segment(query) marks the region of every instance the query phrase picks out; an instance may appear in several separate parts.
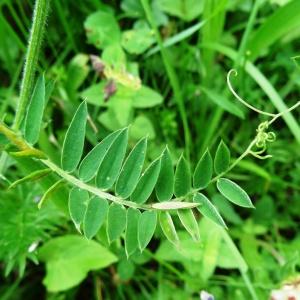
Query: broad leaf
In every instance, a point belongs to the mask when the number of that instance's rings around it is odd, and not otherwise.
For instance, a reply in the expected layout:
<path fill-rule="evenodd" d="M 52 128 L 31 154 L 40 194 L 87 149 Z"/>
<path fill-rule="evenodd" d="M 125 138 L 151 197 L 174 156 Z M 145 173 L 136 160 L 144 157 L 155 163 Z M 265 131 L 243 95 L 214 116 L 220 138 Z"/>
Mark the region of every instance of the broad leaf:
<path fill-rule="evenodd" d="M 141 86 L 141 88 L 137 90 L 132 99 L 133 99 L 132 105 L 136 108 L 146 108 L 153 107 L 162 103 L 163 101 L 163 97 L 158 93 L 154 90 L 146 86 Z"/>
<path fill-rule="evenodd" d="M 147 139 L 143 137 L 136 145 L 130 153 L 123 166 L 117 181 L 116 186 L 116 194 L 121 197 L 125 199 L 130 196 L 137 185 L 143 166 L 145 158 L 147 145 Z"/>
<path fill-rule="evenodd" d="M 89 271 L 101 269 L 106 267 L 117 261 L 117 257 L 101 245 L 94 241 L 89 241 L 83 237 L 76 235 L 67 235 L 51 239 L 39 249 L 38 259 L 46 263 L 46 275 L 43 282 L 49 292 L 60 292 L 71 288 L 79 284 L 87 275 Z"/>
<path fill-rule="evenodd" d="M 83 231 L 86 238 L 90 239 L 94 237 L 104 222 L 106 218 L 108 210 L 108 203 L 106 199 L 104 199 L 95 196 L 95 197 L 91 198 L 87 206 L 83 222 Z"/>
<path fill-rule="evenodd" d="M 192 209 L 182 209 L 177 211 L 178 216 L 182 224 L 187 231 L 195 241 L 199 241 L 200 239 L 200 234 L 198 224 L 196 219 L 193 213 Z"/>
<path fill-rule="evenodd" d="M 209 150 L 206 150 L 206 151 L 201 158 L 198 163 L 195 169 L 193 178 L 193 182 L 194 188 L 199 189 L 203 189 L 207 187 L 212 177 L 213 169 L 213 162 Z"/>
<path fill-rule="evenodd" d="M 160 158 L 158 158 L 150 164 L 143 174 L 142 174 L 134 191 L 131 196 L 131 201 L 138 203 L 145 203 L 150 196 L 154 188 L 157 181 L 159 175 L 161 162 Z"/>
<path fill-rule="evenodd" d="M 107 233 L 109 242 L 111 242 L 115 240 L 120 237 L 124 230 L 126 226 L 126 209 L 121 205 L 114 203 L 112 203 L 109 208 L 108 212 L 107 225 Z"/>
<path fill-rule="evenodd" d="M 89 195 L 87 191 L 74 187 L 70 192 L 69 197 L 68 208 L 69 206 L 69 211 L 71 218 L 74 223 L 77 230 L 80 231 L 80 225 L 83 221 L 87 206 L 88 201 L 89 199 Z"/>
<path fill-rule="evenodd" d="M 163 210 L 171 210 L 184 209 L 188 209 L 193 208 L 198 206 L 199 204 L 191 202 L 177 201 L 163 201 L 165 202 L 158 203 L 154 203 L 150 206 L 154 209 Z"/>
<path fill-rule="evenodd" d="M 62 152 L 61 161 L 62 168 L 66 171 L 71 172 L 75 170 L 79 163 L 82 155 L 84 145 L 85 133 L 86 129 L 87 111 L 87 107 L 86 102 L 82 102 L 78 108 L 72 120 L 68 129 L 64 140 Z"/>
<path fill-rule="evenodd" d="M 142 53 L 150 47 L 155 41 L 155 37 L 152 30 L 149 27 L 145 21 L 139 21 L 134 24 L 134 28 L 133 29 L 124 31 L 122 35 L 122 41 L 121 41 L 123 48 L 127 51 L 132 54 L 140 54 Z"/>
<path fill-rule="evenodd" d="M 121 35 L 119 27 L 117 22 L 113 14 L 105 11 L 97 11 L 89 16 L 84 23 L 84 27 L 86 31 L 88 42 L 94 45 L 99 49 L 103 49 L 110 45 L 117 44 L 121 41 Z"/>
<path fill-rule="evenodd" d="M 211 220 L 215 223 L 223 227 L 227 228 L 227 227 L 224 221 L 219 213 L 215 207 L 209 200 L 206 196 L 200 193 L 199 193 L 195 195 L 193 201 L 200 204 L 197 208 L 203 215 Z"/>
<path fill-rule="evenodd" d="M 107 189 L 111 188 L 117 178 L 121 168 L 123 160 L 125 156 L 128 139 L 128 128 L 124 128 L 120 133 L 113 142 L 106 154 L 98 170 L 96 181 L 97 186 L 103 189 Z"/>
<path fill-rule="evenodd" d="M 26 116 L 25 120 L 24 133 L 26 141 L 31 144 L 35 144 L 38 140 L 41 127 L 44 109 L 45 103 L 45 82 L 44 75 L 41 75 L 38 79 L 34 88 Z"/>
<path fill-rule="evenodd" d="M 169 212 L 160 212 L 159 215 L 159 220 L 162 231 L 169 241 L 177 247 L 179 246 L 179 238 L 176 231 L 172 218 Z"/>
<path fill-rule="evenodd" d="M 172 160 L 169 149 L 166 147 L 161 157 L 161 167 L 160 172 L 157 183 L 155 187 L 156 193 L 156 195 L 159 201 L 168 201 L 172 198 L 174 190 L 174 172 L 173 167 Z"/>
<path fill-rule="evenodd" d="M 238 185 L 234 182 L 228 179 L 224 178 L 220 178 L 217 182 L 217 187 L 221 194 L 234 204 L 244 207 L 254 208 L 250 198 L 246 192 Z"/>
<path fill-rule="evenodd" d="M 79 177 L 82 181 L 86 182 L 92 179 L 96 174 L 109 148 L 118 135 L 120 134 L 121 130 L 119 130 L 112 133 L 106 137 L 91 150 L 85 157 L 82 161 L 79 167 Z"/>
<path fill-rule="evenodd" d="M 146 248 L 155 232 L 157 221 L 157 212 L 155 211 L 144 211 L 140 216 L 138 223 L 138 237 L 139 249 L 142 251 Z"/>
<path fill-rule="evenodd" d="M 214 161 L 214 165 L 215 171 L 217 174 L 220 174 L 224 172 L 228 169 L 230 162 L 230 152 L 228 148 L 224 142 L 222 141 L 221 141 L 217 149 Z"/>
<path fill-rule="evenodd" d="M 183 156 L 181 156 L 177 164 L 176 170 L 175 173 L 175 178 L 174 193 L 176 197 L 181 197 L 187 195 L 191 188 L 191 175 L 190 168 L 188 163 Z"/>
<path fill-rule="evenodd" d="M 138 224 L 141 213 L 138 209 L 128 208 L 127 211 L 126 229 L 125 234 L 125 251 L 128 259 L 129 256 L 135 252 L 138 247 Z"/>

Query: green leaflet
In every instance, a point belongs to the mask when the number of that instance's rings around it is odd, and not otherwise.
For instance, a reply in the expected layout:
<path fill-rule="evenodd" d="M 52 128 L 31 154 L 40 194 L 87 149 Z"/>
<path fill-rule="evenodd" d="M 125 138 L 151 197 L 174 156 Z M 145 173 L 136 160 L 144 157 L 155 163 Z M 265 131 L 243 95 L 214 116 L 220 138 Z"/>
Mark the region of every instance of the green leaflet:
<path fill-rule="evenodd" d="M 161 228 L 164 234 L 170 242 L 176 246 L 176 247 L 179 246 L 179 238 L 176 231 L 172 218 L 169 212 L 160 212 L 159 215 L 159 220 Z"/>
<path fill-rule="evenodd" d="M 176 170 L 175 173 L 175 180 L 174 193 L 176 197 L 181 197 L 187 195 L 191 188 L 191 175 L 190 168 L 188 163 L 183 156 L 182 154 L 177 164 Z"/>
<path fill-rule="evenodd" d="M 145 158 L 147 146 L 147 139 L 143 137 L 136 145 L 132 150 L 128 156 L 123 166 L 117 181 L 116 186 L 116 194 L 121 197 L 125 199 L 130 196 L 137 185 L 143 166 Z"/>
<path fill-rule="evenodd" d="M 111 242 L 115 240 L 120 237 L 124 230 L 126 226 L 126 209 L 121 205 L 114 203 L 112 203 L 109 207 L 108 213 L 107 224 L 107 233 L 109 242 Z"/>
<path fill-rule="evenodd" d="M 227 227 L 223 219 L 215 207 L 209 200 L 206 196 L 200 193 L 199 193 L 194 196 L 193 201 L 200 204 L 197 208 L 203 215 L 211 220 L 215 223 L 223 227 L 227 228 Z"/>
<path fill-rule="evenodd" d="M 48 168 L 47 169 L 43 169 L 35 171 L 22 178 L 15 181 L 10 185 L 8 189 L 11 189 L 15 187 L 20 184 L 25 182 L 38 180 L 46 176 L 52 172 L 52 170 Z"/>
<path fill-rule="evenodd" d="M 125 234 L 125 253 L 126 251 L 127 258 L 132 254 L 135 252 L 138 247 L 138 224 L 141 213 L 138 209 L 130 208 L 128 208 L 127 211 L 126 229 Z"/>
<path fill-rule="evenodd" d="M 131 196 L 131 201 L 138 203 L 145 203 L 150 196 L 152 192 L 157 181 L 159 175 L 161 162 L 160 158 L 158 158 L 150 164 L 143 174 L 142 174 L 134 191 Z"/>
<path fill-rule="evenodd" d="M 219 144 L 215 155 L 214 164 L 215 172 L 218 174 L 220 174 L 224 172 L 228 169 L 230 162 L 230 152 L 228 148 L 225 143 L 221 140 L 220 144 Z"/>
<path fill-rule="evenodd" d="M 79 167 L 79 177 L 82 181 L 86 182 L 92 179 L 96 174 L 100 165 L 102 162 L 109 148 L 118 135 L 120 134 L 121 130 L 119 130 L 112 133 L 106 137 L 91 150 L 84 158 L 81 163 Z"/>
<path fill-rule="evenodd" d="M 182 224 L 189 234 L 190 234 L 194 241 L 199 241 L 200 239 L 200 234 L 198 224 L 196 219 L 193 213 L 192 209 L 182 209 L 177 211 L 178 216 Z"/>
<path fill-rule="evenodd" d="M 254 208 L 250 198 L 246 192 L 238 185 L 234 182 L 228 179 L 222 178 L 220 178 L 217 182 L 217 187 L 221 194 L 225 197 L 230 201 L 235 204 L 243 207 Z"/>
<path fill-rule="evenodd" d="M 66 171 L 71 172 L 75 170 L 77 166 L 80 161 L 82 155 L 84 144 L 86 126 L 87 114 L 87 106 L 86 102 L 82 102 L 78 108 L 72 120 L 65 136 L 62 152 L 61 162 L 62 168 Z"/>
<path fill-rule="evenodd" d="M 162 154 L 161 159 L 161 167 L 160 172 L 155 189 L 156 189 L 156 195 L 159 201 L 168 201 L 172 198 L 174 190 L 174 173 L 171 155 L 169 150 L 167 146 Z"/>
<path fill-rule="evenodd" d="M 95 236 L 100 228 L 104 222 L 106 218 L 109 206 L 107 200 L 96 196 L 92 198 L 89 200 L 84 217 L 83 224 L 83 230 L 84 234 L 87 239 L 90 239 Z"/>
<path fill-rule="evenodd" d="M 211 155 L 208 148 L 199 161 L 195 169 L 193 178 L 193 182 L 194 188 L 198 189 L 202 189 L 206 188 L 210 181 L 212 177 L 213 169 L 213 163 Z"/>
<path fill-rule="evenodd" d="M 41 127 L 44 109 L 45 103 L 45 82 L 44 75 L 40 75 L 38 79 L 34 88 L 30 102 L 25 119 L 24 134 L 26 141 L 31 144 L 35 144 L 38 140 Z"/>
<path fill-rule="evenodd" d="M 115 139 L 110 147 L 107 152 L 98 170 L 96 178 L 96 184 L 99 188 L 106 189 L 111 188 L 118 176 L 124 158 L 126 153 L 126 149 L 128 140 L 128 128 L 124 128 L 120 133 Z"/>
<path fill-rule="evenodd" d="M 155 232 L 157 221 L 157 212 L 155 211 L 144 211 L 140 216 L 138 223 L 138 238 L 139 248 L 141 252 L 146 248 Z"/>
<path fill-rule="evenodd" d="M 76 229 L 80 232 L 80 226 L 84 218 L 89 198 L 89 193 L 85 190 L 80 189 L 76 187 L 73 187 L 70 192 L 69 195 L 69 199 L 68 203 L 69 211 L 71 218 L 75 225 Z"/>

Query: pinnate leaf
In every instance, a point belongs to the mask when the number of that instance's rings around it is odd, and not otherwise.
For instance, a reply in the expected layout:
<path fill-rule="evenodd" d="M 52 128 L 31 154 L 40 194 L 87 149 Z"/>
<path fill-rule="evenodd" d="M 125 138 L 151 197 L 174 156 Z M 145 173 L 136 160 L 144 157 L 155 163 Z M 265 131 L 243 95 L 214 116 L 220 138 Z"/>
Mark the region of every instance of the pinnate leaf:
<path fill-rule="evenodd" d="M 86 238 L 90 239 L 94 237 L 104 222 L 106 218 L 108 210 L 108 203 L 106 199 L 104 199 L 95 196 L 95 197 L 91 198 L 87 206 L 83 222 L 83 231 Z"/>
<path fill-rule="evenodd" d="M 89 195 L 87 191 L 75 187 L 71 189 L 69 196 L 69 200 L 68 204 L 69 208 L 69 212 L 72 220 L 74 223 L 77 230 L 80 231 L 80 225 L 83 221 L 87 206 L 88 201 L 89 199 Z"/>
<path fill-rule="evenodd" d="M 86 182 L 92 179 L 96 174 L 99 168 L 99 167 L 103 160 L 109 148 L 118 135 L 120 134 L 121 130 L 119 130 L 112 133 L 106 137 L 91 150 L 85 157 L 82 161 L 79 167 L 79 177 L 82 181 Z"/>
<path fill-rule="evenodd" d="M 107 226 L 107 233 L 109 242 L 111 242 L 115 240 L 120 237 L 124 230 L 126 226 L 126 209 L 121 205 L 114 203 L 112 204 L 111 204 L 108 211 Z"/>
<path fill-rule="evenodd" d="M 113 142 L 106 154 L 98 170 L 96 181 L 97 186 L 103 189 L 107 189 L 111 188 L 117 178 L 121 168 L 126 152 L 127 145 L 128 139 L 128 128 L 124 128 L 120 133 Z"/>
<path fill-rule="evenodd" d="M 155 187 L 156 191 L 156 195 L 159 201 L 168 201 L 172 198 L 174 190 L 174 172 L 173 167 L 172 160 L 169 149 L 166 147 L 162 154 L 161 159 L 161 167 L 159 176 Z"/>
<path fill-rule="evenodd" d="M 138 235 L 139 249 L 142 251 L 146 248 L 150 241 L 155 231 L 157 222 L 157 212 L 155 211 L 145 211 L 140 215 L 138 223 Z"/>
<path fill-rule="evenodd" d="M 157 181 L 159 175 L 161 162 L 160 158 L 158 158 L 150 164 L 143 174 L 142 174 L 134 191 L 131 196 L 131 200 L 134 202 L 139 203 L 145 203 L 150 196 L 154 188 Z"/>
<path fill-rule="evenodd" d="M 132 150 L 126 160 L 123 166 L 117 181 L 116 186 L 116 194 L 120 196 L 125 199 L 131 195 L 137 184 L 142 170 L 145 158 L 147 145 L 147 139 L 143 137 L 136 145 Z"/>
<path fill-rule="evenodd" d="M 135 252 L 138 247 L 138 224 L 141 213 L 138 209 L 130 208 L 128 208 L 127 211 L 126 229 L 125 234 L 125 250 L 127 257 L 127 258 L 132 254 Z"/>
<path fill-rule="evenodd" d="M 193 178 L 193 182 L 194 188 L 198 189 L 202 189 L 206 188 L 210 181 L 212 177 L 213 169 L 213 162 L 209 150 L 206 150 L 206 151 L 201 158 L 198 163 L 195 169 Z"/>
<path fill-rule="evenodd" d="M 252 208 L 254 207 L 249 196 L 248 195 L 241 187 L 234 182 L 228 179 L 224 178 L 220 178 L 217 182 L 217 187 L 221 194 L 230 201 L 235 204 L 244 207 Z"/>
<path fill-rule="evenodd" d="M 159 220 L 161 228 L 164 234 L 170 242 L 176 246 L 179 246 L 179 238 L 176 231 L 172 218 L 169 212 L 160 212 L 159 215 Z"/>
<path fill-rule="evenodd" d="M 197 193 L 194 197 L 193 201 L 200 204 L 197 208 L 200 212 L 202 214 L 206 217 L 213 221 L 215 223 L 223 227 L 227 228 L 227 227 L 223 219 L 215 207 L 209 200 L 206 196 L 201 193 Z"/>
<path fill-rule="evenodd" d="M 228 148 L 224 142 L 222 141 L 221 141 L 217 149 L 214 161 L 214 167 L 217 174 L 220 174 L 224 172 L 228 169 L 230 162 L 230 152 Z"/>
<path fill-rule="evenodd" d="M 26 141 L 31 144 L 35 144 L 38 140 L 41 127 L 44 109 L 45 103 L 45 82 L 44 75 L 41 75 L 38 79 L 35 86 L 30 102 L 26 116 L 25 120 L 24 133 Z"/>
<path fill-rule="evenodd" d="M 175 181 L 174 192 L 176 197 L 181 197 L 187 195 L 191 188 L 191 175 L 190 168 L 188 163 L 182 155 L 178 161 L 175 173 Z"/>
<path fill-rule="evenodd" d="M 182 224 L 187 231 L 195 241 L 199 241 L 200 239 L 200 234 L 198 224 L 194 215 L 193 211 L 190 209 L 182 209 L 177 211 L 178 216 Z"/>
<path fill-rule="evenodd" d="M 85 133 L 86 129 L 87 111 L 87 107 L 86 102 L 82 102 L 78 108 L 72 120 L 65 136 L 62 152 L 61 162 L 62 168 L 66 171 L 71 172 L 75 170 L 77 166 L 80 161 L 82 154 L 84 145 Z"/>

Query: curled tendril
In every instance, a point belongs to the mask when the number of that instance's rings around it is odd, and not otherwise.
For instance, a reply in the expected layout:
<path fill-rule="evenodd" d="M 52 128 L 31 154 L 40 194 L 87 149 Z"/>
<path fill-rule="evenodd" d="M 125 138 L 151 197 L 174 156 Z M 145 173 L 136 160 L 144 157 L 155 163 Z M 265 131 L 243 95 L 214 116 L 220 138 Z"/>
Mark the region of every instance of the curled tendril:
<path fill-rule="evenodd" d="M 232 86 L 230 79 L 231 75 L 237 76 L 237 70 L 231 69 L 227 75 L 227 84 L 229 89 L 235 98 L 244 105 L 254 111 L 260 114 L 268 116 L 273 118 L 271 120 L 260 123 L 256 131 L 256 135 L 248 150 L 248 153 L 259 159 L 266 159 L 272 157 L 271 155 L 267 155 L 261 156 L 266 151 L 267 147 L 267 143 L 275 142 L 276 138 L 276 134 L 270 130 L 268 133 L 268 127 L 280 117 L 289 112 L 300 106 L 300 101 L 299 101 L 291 107 L 284 110 L 279 113 L 275 114 L 260 110 L 255 107 L 251 105 L 245 100 L 239 96 Z M 259 149 L 255 151 L 250 149 L 255 145 Z"/>
<path fill-rule="evenodd" d="M 256 131 L 257 133 L 255 139 L 255 146 L 261 150 L 253 151 L 248 152 L 255 157 L 261 159 L 266 159 L 272 157 L 271 155 L 267 155 L 263 156 L 260 154 L 262 154 L 266 151 L 267 147 L 267 143 L 270 143 L 275 141 L 276 140 L 276 136 L 274 132 L 267 132 L 267 130 L 269 126 L 269 122 L 265 120 L 265 122 L 260 123 Z"/>

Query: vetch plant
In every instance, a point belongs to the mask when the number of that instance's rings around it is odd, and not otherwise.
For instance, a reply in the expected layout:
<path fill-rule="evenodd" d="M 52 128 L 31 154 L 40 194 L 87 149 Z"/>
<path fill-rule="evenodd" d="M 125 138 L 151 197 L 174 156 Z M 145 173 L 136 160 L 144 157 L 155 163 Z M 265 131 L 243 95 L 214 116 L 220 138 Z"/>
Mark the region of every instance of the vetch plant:
<path fill-rule="evenodd" d="M 34 147 L 39 135 L 44 108 L 45 86 L 45 81 L 43 76 L 38 79 L 25 117 L 25 129 L 23 133 L 13 130 L 1 122 L 0 130 L 17 150 L 7 149 L 8 153 L 14 156 L 23 157 L 31 156 L 34 160 L 38 160 L 46 167 L 13 183 L 11 187 L 27 180 L 38 179 L 53 172 L 61 178 L 48 189 L 37 206 L 41 207 L 44 203 L 48 194 L 53 192 L 60 184 L 67 184 L 71 187 L 69 195 L 69 212 L 76 229 L 90 239 L 94 237 L 105 221 L 109 243 L 115 240 L 124 234 L 126 254 L 130 256 L 138 247 L 142 252 L 151 240 L 158 222 L 167 239 L 175 245 L 179 247 L 179 240 L 174 223 L 174 215 L 171 211 L 176 211 L 182 225 L 195 241 L 199 240 L 200 236 L 197 222 L 193 211 L 194 207 L 202 214 L 217 224 L 226 228 L 226 224 L 216 208 L 202 191 L 211 184 L 216 184 L 217 190 L 227 199 L 236 205 L 247 208 L 253 208 L 254 206 L 249 196 L 238 184 L 224 176 L 249 154 L 260 159 L 267 159 L 271 155 L 263 155 L 267 147 L 267 143 L 275 140 L 275 133 L 267 131 L 270 125 L 284 113 L 272 114 L 261 111 L 251 106 L 250 108 L 258 112 L 272 117 L 271 121 L 265 121 L 259 125 L 255 137 L 244 152 L 231 163 L 231 156 L 230 151 L 224 142 L 220 142 L 213 159 L 209 149 L 203 154 L 192 174 L 189 162 L 181 154 L 174 172 L 170 150 L 166 147 L 160 156 L 145 168 L 144 164 L 147 150 L 147 138 L 142 138 L 133 148 L 127 156 L 128 133 L 130 129 L 128 127 L 115 131 L 101 141 L 82 158 L 85 138 L 88 113 L 87 105 L 85 101 L 80 104 L 71 121 L 63 142 L 60 166 L 48 159 L 47 154 Z M 229 77 L 233 70 L 227 76 L 229 88 L 238 99 L 249 107 L 247 103 L 236 94 L 231 85 Z M 36 120 L 32 126 L 26 126 L 28 120 Z M 298 106 L 299 102 L 287 110 L 290 111 Z M 149 203 L 150 198 L 156 198 L 157 201 Z"/>

